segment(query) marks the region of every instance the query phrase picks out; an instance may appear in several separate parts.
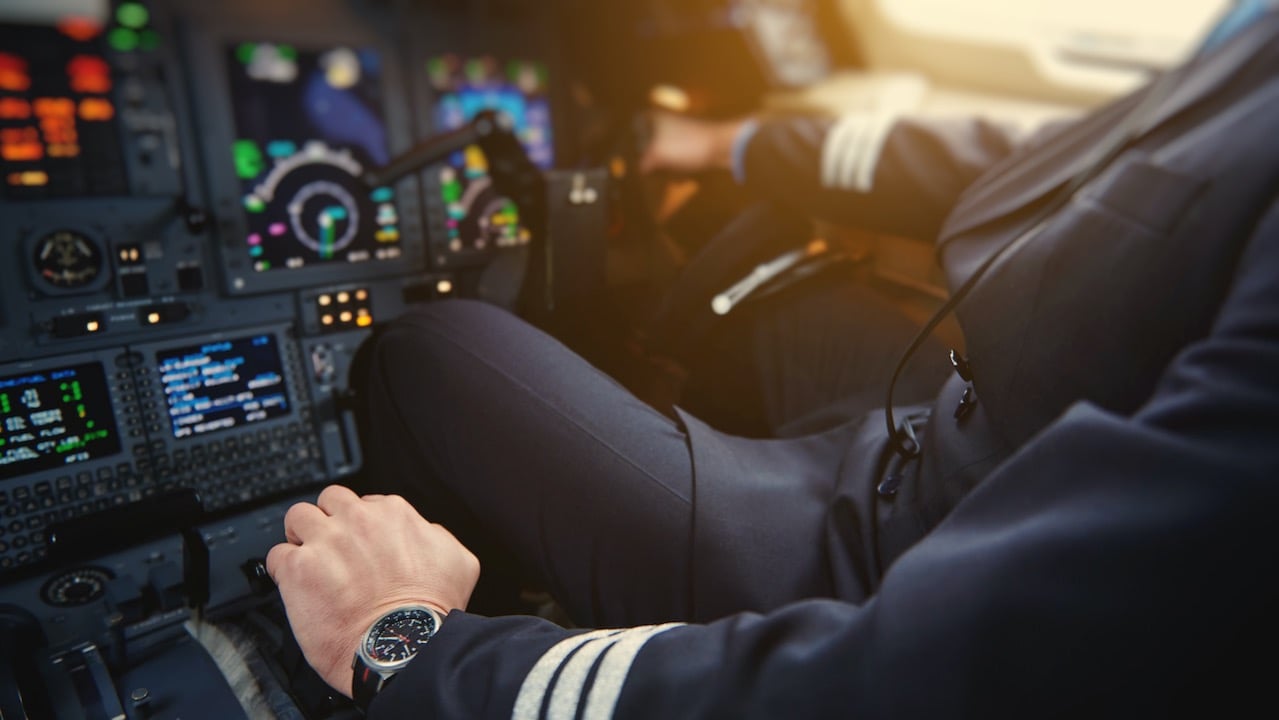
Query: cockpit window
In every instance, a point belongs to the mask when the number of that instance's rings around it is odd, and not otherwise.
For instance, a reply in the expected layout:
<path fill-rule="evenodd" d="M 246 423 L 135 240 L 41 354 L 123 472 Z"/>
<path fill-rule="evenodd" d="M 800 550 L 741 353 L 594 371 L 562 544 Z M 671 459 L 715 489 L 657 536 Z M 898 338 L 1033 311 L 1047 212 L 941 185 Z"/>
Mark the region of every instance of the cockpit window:
<path fill-rule="evenodd" d="M 1232 0 L 1122 0 L 1069 0 L 963 0 L 875 0 L 881 12 L 897 23 L 918 32 L 971 41 L 1025 45 L 1037 55 L 1062 64 L 1141 70 L 1162 69 L 1175 64 L 1192 51 L 1201 37 L 1230 4 Z"/>

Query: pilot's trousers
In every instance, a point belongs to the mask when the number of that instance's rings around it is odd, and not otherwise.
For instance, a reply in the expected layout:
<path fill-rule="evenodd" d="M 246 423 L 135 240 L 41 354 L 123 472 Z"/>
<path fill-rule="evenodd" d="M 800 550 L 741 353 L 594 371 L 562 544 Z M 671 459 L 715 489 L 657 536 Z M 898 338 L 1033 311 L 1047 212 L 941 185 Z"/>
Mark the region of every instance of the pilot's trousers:
<path fill-rule="evenodd" d="M 367 489 L 404 494 L 428 520 L 446 525 L 487 564 L 490 558 L 508 557 L 553 594 L 576 623 L 587 626 L 619 626 L 675 620 L 703 621 L 691 599 L 692 577 L 712 588 L 719 563 L 691 560 L 697 485 L 687 431 L 552 338 L 496 307 L 470 301 L 449 301 L 416 307 L 381 333 L 372 351 L 368 392 Z M 875 397 L 913 328 L 881 307 L 867 308 L 856 290 L 833 307 L 824 296 L 817 308 L 787 310 L 813 318 L 810 323 L 763 317 L 753 341 L 754 371 L 772 373 L 760 378 L 764 408 L 779 422 L 810 413 L 821 398 L 862 404 L 872 384 Z M 740 517 L 742 526 L 807 527 L 824 522 L 825 501 L 813 492 L 796 492 L 795 502 L 759 508 L 756 517 Z M 830 463 L 846 444 L 844 423 L 829 421 L 824 442 L 810 443 L 796 462 Z M 781 597 L 796 599 L 837 594 L 831 585 L 818 581 L 784 589 Z M 790 560 L 734 557 L 732 547 L 723 547 L 724 563 L 761 562 L 755 573 L 763 584 L 773 575 L 767 564 Z M 765 611 L 748 597 L 717 600 L 715 607 Z M 941 379 L 934 367 L 913 377 L 908 393 Z M 821 563 L 822 547 L 793 550 L 792 554 L 813 553 L 802 562 Z M 864 415 L 863 408 L 849 407 L 846 416 Z M 781 444 L 795 440 L 764 439 L 753 442 Z"/>

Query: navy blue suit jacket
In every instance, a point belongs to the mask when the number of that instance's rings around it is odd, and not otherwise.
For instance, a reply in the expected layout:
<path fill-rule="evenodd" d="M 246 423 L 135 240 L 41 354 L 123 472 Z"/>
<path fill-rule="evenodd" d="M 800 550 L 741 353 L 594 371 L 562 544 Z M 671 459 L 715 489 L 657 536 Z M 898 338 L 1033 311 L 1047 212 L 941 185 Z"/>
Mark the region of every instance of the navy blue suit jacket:
<path fill-rule="evenodd" d="M 858 498 L 867 515 L 847 520 L 874 550 L 880 571 L 847 581 L 867 584 L 865 603 L 804 600 L 765 615 L 737 614 L 712 623 L 584 634 L 530 618 L 482 618 L 455 611 L 426 650 L 374 703 L 371 717 L 661 717 L 995 717 L 1166 716 L 1194 709 L 1220 714 L 1258 700 L 1273 711 L 1279 543 L 1271 533 L 1279 501 L 1279 18 L 1273 13 L 1225 46 L 1179 70 L 1176 90 L 1156 107 L 1149 129 L 1056 213 L 1036 239 L 995 266 L 959 310 L 972 362 L 980 412 L 962 423 L 951 420 L 955 387 L 944 390 L 928 432 L 924 463 L 894 499 Z M 819 121 L 766 122 L 746 151 L 746 175 L 757 191 L 835 221 L 939 239 L 938 257 L 956 288 L 995 250 L 1028 229 L 1039 207 L 1081 169 L 1082 158 L 1142 97 L 1141 91 L 1079 121 L 1051 128 L 1021 144 L 988 123 L 904 119 L 890 132 L 869 194 L 824 191 L 815 173 L 825 125 Z"/>

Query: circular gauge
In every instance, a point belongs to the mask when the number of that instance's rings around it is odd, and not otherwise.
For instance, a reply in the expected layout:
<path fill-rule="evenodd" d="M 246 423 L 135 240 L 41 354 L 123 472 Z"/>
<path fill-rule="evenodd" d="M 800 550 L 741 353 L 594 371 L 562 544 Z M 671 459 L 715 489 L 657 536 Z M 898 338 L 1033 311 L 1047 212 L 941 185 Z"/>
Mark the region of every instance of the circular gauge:
<path fill-rule="evenodd" d="M 290 200 L 286 209 L 297 241 L 314 251 L 323 259 L 329 259 L 350 245 L 356 238 L 359 226 L 359 208 L 356 201 L 346 189 L 333 182 L 323 180 L 306 183 Z"/>
<path fill-rule="evenodd" d="M 57 607 L 72 607 L 84 605 L 103 597 L 108 582 L 114 577 L 111 572 L 103 568 L 89 566 L 80 568 L 63 573 L 49 580 L 43 587 L 41 593 L 43 600 L 50 605 Z"/>
<path fill-rule="evenodd" d="M 473 180 L 448 208 L 452 226 L 450 249 L 454 252 L 466 250 L 481 251 L 493 248 L 511 247 L 525 243 L 515 204 L 497 192 L 488 177 L 480 177 Z"/>
<path fill-rule="evenodd" d="M 99 245 L 87 235 L 71 230 L 58 230 L 43 236 L 34 245 L 33 258 L 36 274 L 46 283 L 55 288 L 66 290 L 82 289 L 93 285 L 102 276 L 104 265 L 104 255 Z"/>

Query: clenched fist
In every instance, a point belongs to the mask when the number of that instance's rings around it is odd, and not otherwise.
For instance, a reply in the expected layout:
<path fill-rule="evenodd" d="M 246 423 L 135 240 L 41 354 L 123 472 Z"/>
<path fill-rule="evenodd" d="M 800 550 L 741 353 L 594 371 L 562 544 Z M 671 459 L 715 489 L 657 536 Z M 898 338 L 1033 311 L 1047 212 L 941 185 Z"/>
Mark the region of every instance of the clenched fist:
<path fill-rule="evenodd" d="M 287 542 L 273 547 L 266 559 L 266 568 L 279 587 L 293 631 L 306 659 L 328 684 L 349 697 L 352 691 L 351 663 L 363 633 L 384 613 L 402 605 L 425 605 L 445 616 L 451 609 L 465 609 L 480 574 L 479 560 L 442 526 L 429 523 L 400 496 L 372 495 L 361 497 L 343 486 L 329 486 L 319 496 L 316 503 L 295 504 L 284 517 Z"/>

